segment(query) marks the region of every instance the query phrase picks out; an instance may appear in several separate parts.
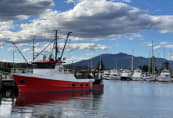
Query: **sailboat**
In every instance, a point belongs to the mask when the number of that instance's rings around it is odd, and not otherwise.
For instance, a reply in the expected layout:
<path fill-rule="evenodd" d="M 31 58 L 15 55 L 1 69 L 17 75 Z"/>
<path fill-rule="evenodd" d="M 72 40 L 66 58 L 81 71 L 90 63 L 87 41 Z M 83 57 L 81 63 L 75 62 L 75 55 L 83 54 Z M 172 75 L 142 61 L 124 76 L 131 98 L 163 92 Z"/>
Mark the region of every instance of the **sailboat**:
<path fill-rule="evenodd" d="M 172 81 L 171 71 L 169 70 L 169 67 L 167 67 L 164 65 L 165 66 L 164 69 L 161 71 L 160 75 L 158 76 L 157 81 L 160 81 L 160 82 L 169 82 Z M 166 55 L 165 55 L 165 48 L 164 48 L 164 57 L 166 59 Z M 170 55 L 170 57 L 173 55 Z M 166 61 L 165 63 L 167 63 Z M 168 63 L 169 64 L 169 62 Z M 171 53 L 170 53 L 171 54 Z"/>
<path fill-rule="evenodd" d="M 152 40 L 152 59 L 151 57 L 152 61 L 151 59 L 152 63 L 151 62 L 152 66 L 152 73 L 151 75 L 149 71 L 150 71 L 149 69 L 148 74 L 143 77 L 144 80 L 149 81 L 155 81 L 156 80 L 155 67 L 154 53 L 154 44 Z"/>
<path fill-rule="evenodd" d="M 52 92 L 72 92 L 91 91 L 102 91 L 104 87 L 102 79 L 97 78 L 89 79 L 77 79 L 73 73 L 68 73 L 64 71 L 64 63 L 65 63 L 62 58 L 66 45 L 68 38 L 71 32 L 68 32 L 67 36 L 66 41 L 62 50 L 61 55 L 58 59 L 57 56 L 58 52 L 57 39 L 57 32 L 56 30 L 55 41 L 54 39 L 55 49 L 55 58 L 54 60 L 51 58 L 48 60 L 35 61 L 31 62 L 32 68 L 33 66 L 32 72 L 34 73 L 15 73 L 12 75 L 17 85 L 19 93 L 27 93 Z"/>

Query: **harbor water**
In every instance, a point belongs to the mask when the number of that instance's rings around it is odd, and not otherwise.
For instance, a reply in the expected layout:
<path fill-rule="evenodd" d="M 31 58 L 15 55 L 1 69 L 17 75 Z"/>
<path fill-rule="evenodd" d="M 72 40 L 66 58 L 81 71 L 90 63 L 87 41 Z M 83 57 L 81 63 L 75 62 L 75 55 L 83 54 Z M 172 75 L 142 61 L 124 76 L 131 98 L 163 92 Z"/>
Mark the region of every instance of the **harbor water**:
<path fill-rule="evenodd" d="M 1 91 L 0 98 L 0 118 L 172 118 L 173 114 L 173 83 L 148 82 L 142 81 L 124 81 L 108 80 L 104 80 L 104 92 L 67 93 L 32 93 L 16 95 L 15 90 L 5 90 Z"/>

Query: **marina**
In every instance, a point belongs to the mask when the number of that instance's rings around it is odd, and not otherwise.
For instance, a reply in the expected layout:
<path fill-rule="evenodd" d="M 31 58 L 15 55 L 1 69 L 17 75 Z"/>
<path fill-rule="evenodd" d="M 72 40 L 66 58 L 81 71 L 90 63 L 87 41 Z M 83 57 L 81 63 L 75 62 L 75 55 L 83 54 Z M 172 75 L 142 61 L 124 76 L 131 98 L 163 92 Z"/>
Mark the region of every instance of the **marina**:
<path fill-rule="evenodd" d="M 24 118 L 43 117 L 53 118 L 51 117 L 66 118 L 74 118 L 78 117 L 83 118 L 91 118 L 95 117 L 104 118 L 112 118 L 116 117 L 121 118 L 152 118 L 172 118 L 173 112 L 172 106 L 173 104 L 172 100 L 173 94 L 170 90 L 173 89 L 172 83 L 150 82 L 140 81 L 142 82 L 132 81 L 124 81 L 104 80 L 105 87 L 104 92 L 100 92 L 90 93 L 86 92 L 72 93 L 34 93 L 22 94 L 19 96 L 14 95 L 15 92 L 9 90 L 3 91 L 0 97 L 1 102 L 0 103 L 0 118 Z"/>
<path fill-rule="evenodd" d="M 9 0 L 0 0 L 0 90 L 0 118 L 172 118 L 173 116 L 173 19 L 173 1 L 133 0 L 20 0 L 14 0 L 13 2 Z"/>

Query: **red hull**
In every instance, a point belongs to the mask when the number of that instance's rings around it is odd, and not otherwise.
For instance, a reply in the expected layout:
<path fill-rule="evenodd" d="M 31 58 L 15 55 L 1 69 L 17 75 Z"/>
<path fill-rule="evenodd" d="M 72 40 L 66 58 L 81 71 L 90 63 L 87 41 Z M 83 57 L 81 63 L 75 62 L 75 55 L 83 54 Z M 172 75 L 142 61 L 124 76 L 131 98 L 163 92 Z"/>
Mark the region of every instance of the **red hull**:
<path fill-rule="evenodd" d="M 74 82 L 70 81 L 56 80 L 45 79 L 34 77 L 28 77 L 16 75 L 13 75 L 13 79 L 14 78 L 16 83 L 18 87 L 18 89 L 20 93 L 25 92 L 73 92 L 90 91 L 102 91 L 104 87 L 104 85 L 96 84 L 88 82 Z"/>

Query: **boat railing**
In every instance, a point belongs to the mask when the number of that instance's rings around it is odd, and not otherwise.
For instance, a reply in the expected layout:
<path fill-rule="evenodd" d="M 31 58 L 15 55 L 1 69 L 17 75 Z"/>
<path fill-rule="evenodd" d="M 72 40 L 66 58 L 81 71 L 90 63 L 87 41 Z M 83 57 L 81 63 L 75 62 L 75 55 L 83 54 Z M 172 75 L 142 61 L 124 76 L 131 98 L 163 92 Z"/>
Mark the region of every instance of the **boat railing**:
<path fill-rule="evenodd" d="M 32 73 L 34 71 L 32 69 L 28 68 L 12 68 L 11 70 L 11 74 L 14 73 Z"/>

